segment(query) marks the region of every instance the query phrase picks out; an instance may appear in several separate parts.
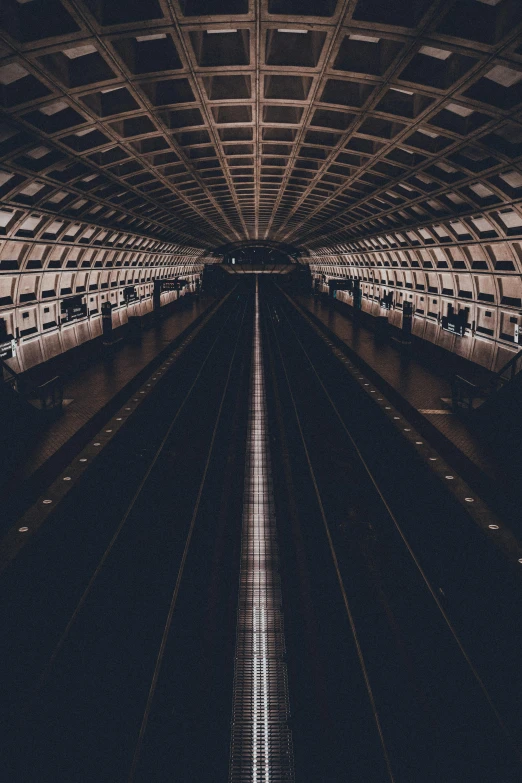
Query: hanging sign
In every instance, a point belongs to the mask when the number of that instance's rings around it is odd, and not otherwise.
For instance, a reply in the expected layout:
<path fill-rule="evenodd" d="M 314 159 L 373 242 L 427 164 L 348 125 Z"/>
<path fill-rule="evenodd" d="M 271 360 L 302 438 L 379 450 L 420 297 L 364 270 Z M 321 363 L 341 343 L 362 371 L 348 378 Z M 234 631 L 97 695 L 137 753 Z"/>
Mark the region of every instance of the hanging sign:
<path fill-rule="evenodd" d="M 390 310 L 393 304 L 393 292 L 388 292 L 390 293 L 385 293 L 380 300 L 380 306 L 385 309 L 386 309 Z"/>
<path fill-rule="evenodd" d="M 178 291 L 185 287 L 188 284 L 186 280 L 181 280 L 177 278 L 173 280 L 164 280 L 160 281 L 162 291 Z"/>
<path fill-rule="evenodd" d="M 87 306 L 83 301 L 83 296 L 75 296 L 62 300 L 60 306 L 62 317 L 62 321 L 69 322 L 85 317 L 87 314 Z"/>
<path fill-rule="evenodd" d="M 138 297 L 136 289 L 134 286 L 126 286 L 123 291 L 123 297 L 126 302 L 135 301 Z"/>
<path fill-rule="evenodd" d="M 13 339 L 2 343 L 0 343 L 0 359 L 7 360 L 16 357 L 16 341 Z"/>
<path fill-rule="evenodd" d="M 404 334 L 409 335 L 411 334 L 412 327 L 413 313 L 413 305 L 409 302 L 404 302 L 403 307 L 402 330 Z"/>
<path fill-rule="evenodd" d="M 447 316 L 443 316 L 441 320 L 442 329 L 461 337 L 465 336 L 467 325 L 468 310 L 459 310 L 457 313 L 451 308 Z"/>

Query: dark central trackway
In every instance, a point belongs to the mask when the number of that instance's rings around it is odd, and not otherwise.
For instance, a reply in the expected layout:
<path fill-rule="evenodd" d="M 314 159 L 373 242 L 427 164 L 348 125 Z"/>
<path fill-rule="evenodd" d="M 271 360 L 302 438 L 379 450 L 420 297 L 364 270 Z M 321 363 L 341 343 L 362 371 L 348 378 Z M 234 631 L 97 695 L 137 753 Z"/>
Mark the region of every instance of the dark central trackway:
<path fill-rule="evenodd" d="M 260 433 L 271 458 L 276 527 L 270 522 L 271 551 L 277 552 L 286 644 L 276 645 L 256 606 L 266 606 L 259 591 L 252 622 L 253 680 L 246 665 L 244 694 L 261 694 L 249 709 L 256 732 L 244 744 L 255 749 L 249 781 L 283 781 L 280 762 L 265 755 L 270 732 L 268 698 L 293 738 L 294 779 L 303 783 L 513 783 L 521 779 L 520 586 L 500 555 L 362 393 L 291 304 L 271 283 L 261 280 L 256 330 L 254 288 L 247 281 L 236 289 L 35 534 L 2 575 L 0 678 L 3 725 L 2 779 L 15 783 L 215 783 L 228 780 L 234 690 L 237 621 L 242 551 L 246 449 L 260 454 L 251 434 Z M 254 525 L 252 547 L 256 591 L 270 559 Z M 289 684 L 270 696 L 270 667 Z M 252 420 L 254 408 L 265 418 L 262 432 Z M 265 470 L 254 466 L 251 483 Z M 251 578 L 243 567 L 243 585 Z"/>

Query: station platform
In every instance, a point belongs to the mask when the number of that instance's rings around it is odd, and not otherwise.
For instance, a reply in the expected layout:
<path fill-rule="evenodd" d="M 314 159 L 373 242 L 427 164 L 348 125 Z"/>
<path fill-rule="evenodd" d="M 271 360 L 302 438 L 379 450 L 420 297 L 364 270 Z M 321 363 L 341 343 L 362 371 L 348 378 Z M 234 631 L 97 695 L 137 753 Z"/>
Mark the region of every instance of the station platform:
<path fill-rule="evenodd" d="M 355 362 L 371 376 L 373 381 L 404 414 L 418 426 L 432 443 L 471 485 L 498 508 L 507 500 L 509 506 L 518 503 L 520 491 L 518 477 L 520 456 L 511 450 L 504 452 L 500 443 L 491 438 L 491 433 L 482 431 L 479 420 L 473 416 L 456 414 L 442 401 L 451 397 L 451 382 L 454 375 L 458 374 L 479 385 L 487 383 L 495 375 L 489 370 L 415 338 L 410 346 L 404 346 L 390 334 L 384 337 L 371 328 L 365 319 L 354 319 L 347 305 L 337 302 L 330 302 L 318 296 L 296 295 L 294 300 L 314 321 L 343 347 Z"/>
<path fill-rule="evenodd" d="M 60 355 L 58 370 L 65 380 L 64 403 L 60 412 L 52 415 L 25 409 L 12 412 L 15 418 L 11 423 L 19 442 L 5 445 L 9 453 L 0 486 L 0 496 L 6 501 L 20 493 L 28 499 L 57 472 L 96 430 L 102 422 L 140 380 L 142 375 L 152 370 L 174 343 L 202 318 L 218 300 L 211 294 L 184 301 L 184 297 L 168 307 L 158 322 L 149 317 L 138 335 L 127 335 L 107 350 L 101 343 L 94 347 L 88 343 L 74 351 L 74 356 Z M 31 380 L 36 382 L 49 376 L 49 369 L 46 363 L 33 368 Z"/>

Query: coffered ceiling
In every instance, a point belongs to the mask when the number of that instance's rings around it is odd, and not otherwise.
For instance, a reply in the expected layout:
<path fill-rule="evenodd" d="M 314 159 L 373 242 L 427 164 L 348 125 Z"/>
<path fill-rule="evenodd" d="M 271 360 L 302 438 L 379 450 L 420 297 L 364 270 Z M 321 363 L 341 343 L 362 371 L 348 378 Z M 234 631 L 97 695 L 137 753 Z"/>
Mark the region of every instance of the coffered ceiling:
<path fill-rule="evenodd" d="M 471 237 L 506 236 L 522 233 L 522 3 L 518 0 L 233 0 L 2 0 L 0 55 L 0 194 L 4 204 L 128 231 L 202 250 L 249 239 L 267 239 L 319 251 L 349 247 L 349 242 L 410 227 L 430 227 L 442 220 L 449 230 L 467 216 Z"/>

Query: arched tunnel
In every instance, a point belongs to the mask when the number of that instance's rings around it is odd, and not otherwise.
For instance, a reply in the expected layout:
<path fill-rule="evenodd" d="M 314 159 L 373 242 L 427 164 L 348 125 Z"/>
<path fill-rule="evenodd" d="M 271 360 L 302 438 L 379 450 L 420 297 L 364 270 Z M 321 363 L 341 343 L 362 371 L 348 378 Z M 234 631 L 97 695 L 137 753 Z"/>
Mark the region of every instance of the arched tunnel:
<path fill-rule="evenodd" d="M 0 780 L 37 783 L 283 783 L 516 783 L 521 777 L 522 400 L 522 4 L 517 0 L 4 0 L 0 2 L 0 566 L 2 758 Z"/>

